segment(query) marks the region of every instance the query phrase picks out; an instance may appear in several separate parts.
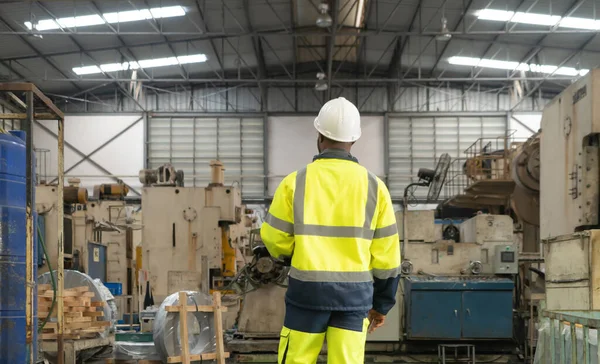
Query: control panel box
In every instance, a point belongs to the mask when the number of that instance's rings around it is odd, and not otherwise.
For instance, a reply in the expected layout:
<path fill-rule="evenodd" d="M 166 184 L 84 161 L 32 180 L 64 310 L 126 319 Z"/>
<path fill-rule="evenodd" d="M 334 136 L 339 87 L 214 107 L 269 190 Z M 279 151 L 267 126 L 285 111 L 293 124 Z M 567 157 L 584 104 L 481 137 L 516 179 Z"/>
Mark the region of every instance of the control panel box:
<path fill-rule="evenodd" d="M 516 249 L 515 245 L 499 245 L 495 247 L 495 251 L 493 263 L 493 274 L 518 274 L 518 253 Z"/>

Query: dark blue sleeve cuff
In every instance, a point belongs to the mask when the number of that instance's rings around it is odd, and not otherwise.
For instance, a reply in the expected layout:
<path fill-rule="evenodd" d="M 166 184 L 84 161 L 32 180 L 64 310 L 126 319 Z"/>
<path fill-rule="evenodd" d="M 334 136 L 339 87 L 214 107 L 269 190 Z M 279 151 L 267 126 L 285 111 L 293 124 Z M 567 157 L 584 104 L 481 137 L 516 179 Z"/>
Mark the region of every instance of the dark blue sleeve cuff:
<path fill-rule="evenodd" d="M 400 278 L 400 276 L 392 278 L 382 279 L 374 278 L 374 286 L 373 309 L 379 313 L 385 315 L 392 309 L 396 302 L 396 294 Z"/>

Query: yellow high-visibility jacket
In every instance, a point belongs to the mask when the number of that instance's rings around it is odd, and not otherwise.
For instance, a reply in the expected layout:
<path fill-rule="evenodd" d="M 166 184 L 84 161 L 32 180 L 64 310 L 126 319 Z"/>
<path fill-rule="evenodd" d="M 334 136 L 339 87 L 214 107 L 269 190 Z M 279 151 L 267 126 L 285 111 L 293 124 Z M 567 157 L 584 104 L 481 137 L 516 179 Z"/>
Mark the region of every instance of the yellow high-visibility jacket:
<path fill-rule="evenodd" d="M 384 315 L 393 307 L 399 279 L 401 256 L 395 216 L 389 192 L 382 181 L 359 164 L 357 160 L 345 151 L 329 149 L 318 155 L 307 167 L 287 176 L 278 187 L 266 218 L 261 228 L 261 238 L 272 256 L 279 258 L 292 257 L 286 302 L 299 307 L 316 310 L 345 311 L 365 311 L 372 308 Z"/>

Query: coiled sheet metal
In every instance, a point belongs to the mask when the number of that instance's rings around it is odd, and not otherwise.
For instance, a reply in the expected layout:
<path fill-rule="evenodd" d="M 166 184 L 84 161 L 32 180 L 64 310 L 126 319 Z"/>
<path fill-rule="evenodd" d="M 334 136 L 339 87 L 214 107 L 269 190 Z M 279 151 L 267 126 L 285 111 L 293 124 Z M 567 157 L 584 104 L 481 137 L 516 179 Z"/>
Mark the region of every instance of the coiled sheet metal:
<path fill-rule="evenodd" d="M 162 359 L 166 361 L 168 357 L 181 355 L 180 334 L 180 314 L 175 312 L 166 312 L 165 306 L 174 306 L 179 305 L 178 292 L 167 297 L 161 305 L 156 315 L 153 327 L 153 335 L 155 346 Z M 191 355 L 214 352 L 216 348 L 216 340 L 214 328 L 214 316 L 212 312 L 188 312 L 186 318 L 188 322 L 188 341 Z M 187 291 L 187 305 L 192 306 L 197 306 L 212 305 L 212 297 L 201 292 Z"/>

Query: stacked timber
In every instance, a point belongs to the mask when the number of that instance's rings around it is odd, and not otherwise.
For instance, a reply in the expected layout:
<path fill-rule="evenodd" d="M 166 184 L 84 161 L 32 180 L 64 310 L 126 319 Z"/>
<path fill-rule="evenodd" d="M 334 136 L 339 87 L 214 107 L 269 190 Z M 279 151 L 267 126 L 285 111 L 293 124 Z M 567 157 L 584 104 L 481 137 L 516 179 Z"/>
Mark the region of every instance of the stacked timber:
<path fill-rule="evenodd" d="M 63 291 L 63 307 L 64 319 L 63 338 L 74 340 L 80 339 L 95 338 L 100 333 L 104 332 L 111 323 L 110 321 L 104 321 L 104 311 L 105 301 L 92 301 L 95 297 L 95 293 L 89 291 L 89 287 L 85 286 L 68 288 Z M 50 311 L 54 294 L 51 285 L 41 284 L 38 287 L 38 315 L 40 322 L 49 316 L 50 318 L 45 325 L 41 334 L 42 340 L 56 340 L 58 331 L 56 315 L 58 308 L 58 302 L 56 302 L 51 313 Z"/>

